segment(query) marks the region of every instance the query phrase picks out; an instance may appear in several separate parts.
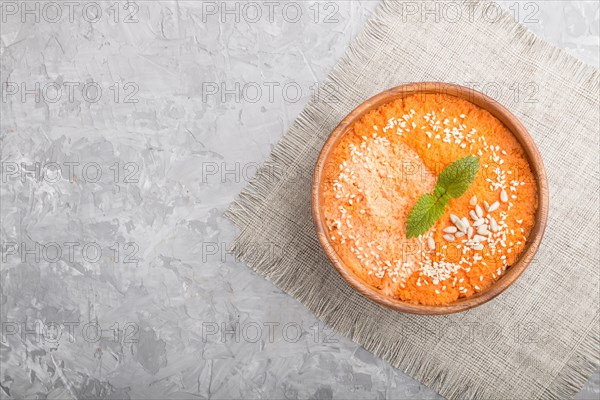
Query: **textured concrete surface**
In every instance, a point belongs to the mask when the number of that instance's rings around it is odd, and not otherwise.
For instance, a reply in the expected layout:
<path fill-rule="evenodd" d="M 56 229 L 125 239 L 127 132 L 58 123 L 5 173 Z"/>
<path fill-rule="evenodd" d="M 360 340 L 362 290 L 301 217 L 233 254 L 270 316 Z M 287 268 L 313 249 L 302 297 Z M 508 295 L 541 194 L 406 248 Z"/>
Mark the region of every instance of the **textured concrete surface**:
<path fill-rule="evenodd" d="M 231 3 L 178 1 L 164 1 L 43 3 L 2 1 L 0 37 L 2 96 L 1 108 L 2 218 L 0 398 L 73 398 L 439 398 L 432 391 L 323 326 L 307 310 L 224 252 L 236 231 L 221 215 L 311 97 L 322 94 L 318 85 L 358 31 L 377 2 L 369 1 L 258 3 L 258 7 Z M 597 1 L 505 1 L 502 6 L 510 10 L 533 31 L 589 63 L 599 65 L 599 10 Z M 600 373 L 596 373 L 577 398 L 599 398 Z"/>

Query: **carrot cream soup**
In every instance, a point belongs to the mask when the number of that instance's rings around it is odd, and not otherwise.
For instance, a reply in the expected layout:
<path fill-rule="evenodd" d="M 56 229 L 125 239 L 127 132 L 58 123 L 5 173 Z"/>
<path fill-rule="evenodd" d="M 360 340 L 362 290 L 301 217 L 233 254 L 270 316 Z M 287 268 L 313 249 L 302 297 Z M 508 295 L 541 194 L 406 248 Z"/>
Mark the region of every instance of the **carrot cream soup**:
<path fill-rule="evenodd" d="M 324 172 L 326 177 L 323 188 L 323 212 L 329 239 L 342 261 L 363 281 L 385 294 L 410 303 L 429 305 L 444 305 L 486 290 L 520 257 L 533 225 L 538 202 L 535 178 L 522 148 L 510 131 L 490 113 L 469 102 L 450 95 L 430 94 L 417 94 L 385 104 L 361 118 L 334 148 Z M 436 182 L 441 172 L 456 161 L 465 158 L 478 160 L 479 167 L 474 178 L 460 197 L 446 199 L 438 219 L 425 232 L 407 238 L 407 220 L 415 204 L 426 194 L 437 192 Z"/>

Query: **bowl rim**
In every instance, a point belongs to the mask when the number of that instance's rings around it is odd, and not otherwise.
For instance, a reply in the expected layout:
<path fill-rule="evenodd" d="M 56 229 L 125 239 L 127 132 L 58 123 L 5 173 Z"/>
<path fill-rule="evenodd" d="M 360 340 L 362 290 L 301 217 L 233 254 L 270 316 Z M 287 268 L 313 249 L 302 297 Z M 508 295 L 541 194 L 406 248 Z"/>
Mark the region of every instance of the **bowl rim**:
<path fill-rule="evenodd" d="M 436 315 L 460 312 L 479 306 L 491 300 L 503 292 L 516 281 L 530 264 L 539 248 L 547 224 L 549 201 L 548 181 L 542 158 L 536 145 L 526 128 L 514 114 L 496 100 L 477 90 L 456 84 L 443 82 L 413 82 L 388 89 L 375 95 L 362 103 L 348 114 L 334 129 L 322 147 L 314 169 L 312 188 L 312 214 L 319 241 L 328 258 L 341 276 L 358 292 L 369 299 L 381 305 L 400 312 L 416 314 Z M 503 276 L 486 290 L 467 298 L 461 299 L 447 305 L 436 306 L 408 303 L 384 295 L 358 278 L 350 269 L 346 267 L 330 242 L 321 210 L 322 182 L 321 177 L 331 151 L 357 120 L 367 113 L 387 103 L 414 94 L 448 94 L 468 101 L 477 106 L 486 110 L 503 123 L 516 138 L 523 149 L 537 181 L 538 197 L 538 206 L 535 217 L 535 222 L 523 252 L 517 261 L 507 269 Z"/>

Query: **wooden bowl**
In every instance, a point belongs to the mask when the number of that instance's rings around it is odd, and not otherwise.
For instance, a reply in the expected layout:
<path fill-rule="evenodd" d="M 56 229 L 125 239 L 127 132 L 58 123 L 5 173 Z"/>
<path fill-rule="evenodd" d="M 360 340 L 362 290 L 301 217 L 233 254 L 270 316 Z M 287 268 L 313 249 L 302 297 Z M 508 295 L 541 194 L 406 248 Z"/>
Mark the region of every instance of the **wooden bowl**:
<path fill-rule="evenodd" d="M 385 91 L 367 100 L 351 112 L 333 131 L 323 147 L 317 161 L 314 173 L 312 191 L 312 211 L 319 240 L 326 254 L 342 277 L 357 291 L 368 298 L 382 305 L 401 312 L 432 315 L 460 312 L 480 305 L 496 297 L 517 280 L 530 263 L 538 249 L 547 223 L 549 197 L 547 178 L 542 160 L 535 143 L 522 123 L 509 111 L 493 99 L 484 94 L 469 88 L 453 84 L 438 82 L 421 82 L 399 86 Z M 517 139 L 524 150 L 537 181 L 538 197 L 538 206 L 533 227 L 527 244 L 518 260 L 506 270 L 503 276 L 486 290 L 444 306 L 431 306 L 408 303 L 386 295 L 365 283 L 346 267 L 330 242 L 321 208 L 323 194 L 322 189 L 323 185 L 322 178 L 330 154 L 340 140 L 359 119 L 368 112 L 394 100 L 420 93 L 437 93 L 449 95 L 464 99 L 489 112 L 504 124 Z"/>

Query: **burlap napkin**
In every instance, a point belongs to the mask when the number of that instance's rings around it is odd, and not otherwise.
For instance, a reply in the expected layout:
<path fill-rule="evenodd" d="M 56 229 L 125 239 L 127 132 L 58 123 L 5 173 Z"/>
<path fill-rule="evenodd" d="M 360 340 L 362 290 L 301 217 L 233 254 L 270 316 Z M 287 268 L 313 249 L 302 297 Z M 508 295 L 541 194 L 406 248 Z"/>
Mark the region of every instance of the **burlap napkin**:
<path fill-rule="evenodd" d="M 539 39 L 494 4 L 478 3 L 459 4 L 461 16 L 449 9 L 439 17 L 417 13 L 404 2 L 384 1 L 332 72 L 327 86 L 334 92 L 313 100 L 297 119 L 258 174 L 225 214 L 242 230 L 231 249 L 248 265 L 304 304 L 330 326 L 448 398 L 479 398 L 518 399 L 561 398 L 574 395 L 599 364 L 600 341 L 599 324 L 599 171 L 598 167 L 600 92 L 598 71 Z M 551 196 L 548 226 L 543 243 L 533 263 L 518 281 L 495 300 L 470 311 L 447 316 L 413 316 L 388 310 L 362 297 L 345 283 L 328 261 L 317 240 L 311 214 L 311 181 L 313 168 L 321 146 L 337 123 L 351 110 L 371 96 L 390 87 L 413 81 L 450 81 L 483 90 L 509 108 L 525 124 L 538 145 L 547 169 Z M 434 9 L 432 4 L 409 2 L 420 9 Z M 255 246 L 259 243 L 270 243 L 274 246 Z M 273 248 L 281 249 L 274 258 Z"/>

